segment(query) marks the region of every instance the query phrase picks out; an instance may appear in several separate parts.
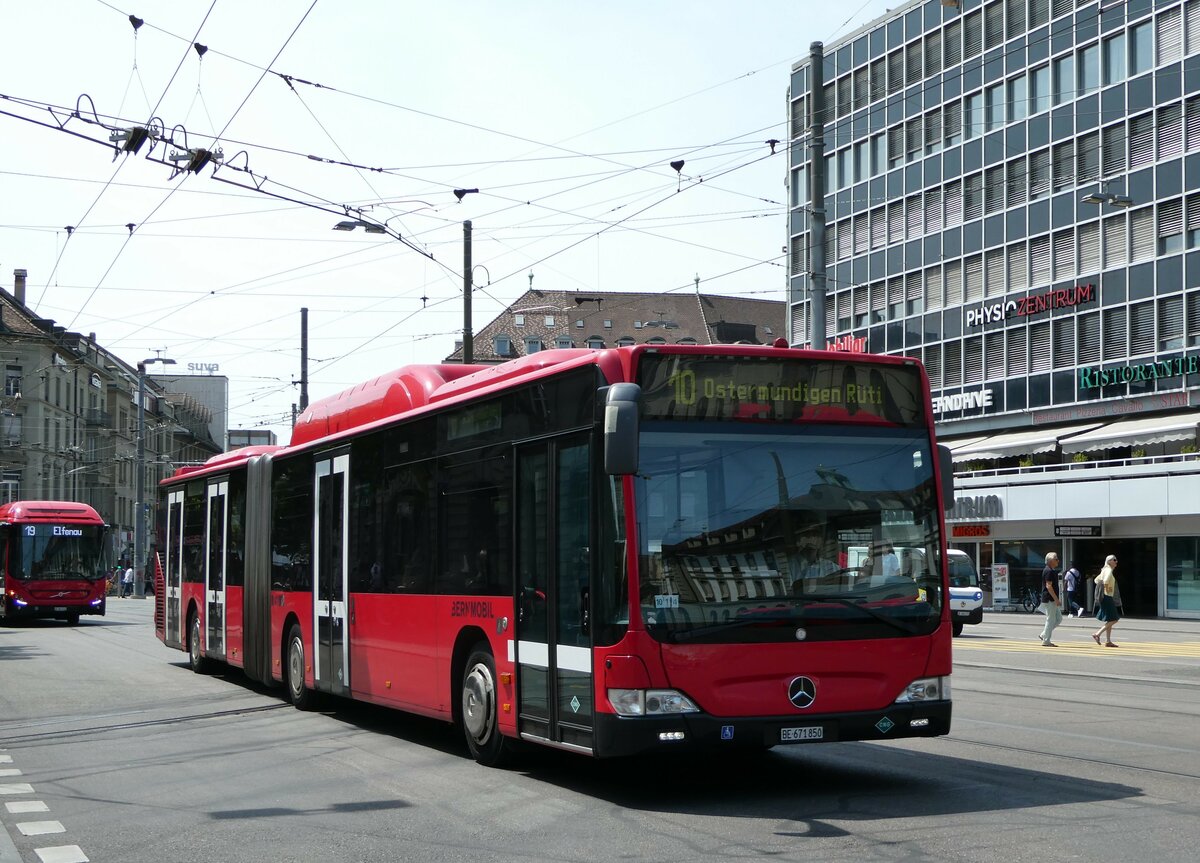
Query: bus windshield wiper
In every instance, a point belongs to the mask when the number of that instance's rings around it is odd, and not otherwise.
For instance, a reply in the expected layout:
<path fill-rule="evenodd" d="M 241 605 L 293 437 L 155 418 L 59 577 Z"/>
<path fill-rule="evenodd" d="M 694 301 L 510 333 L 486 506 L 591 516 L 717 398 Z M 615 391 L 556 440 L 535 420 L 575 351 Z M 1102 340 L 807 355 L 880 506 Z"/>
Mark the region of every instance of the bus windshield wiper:
<path fill-rule="evenodd" d="M 782 624 L 796 622 L 799 618 L 793 609 L 769 614 L 757 613 L 744 614 L 734 618 L 705 625 L 698 627 L 669 633 L 672 640 L 677 642 L 690 640 L 714 633 L 760 624 Z"/>
<path fill-rule="evenodd" d="M 865 605 L 865 597 L 849 595 L 845 596 L 834 596 L 830 595 L 809 600 L 809 604 L 832 603 L 857 610 L 906 634 L 911 635 L 920 634 L 917 630 L 888 615 L 879 612 Z"/>

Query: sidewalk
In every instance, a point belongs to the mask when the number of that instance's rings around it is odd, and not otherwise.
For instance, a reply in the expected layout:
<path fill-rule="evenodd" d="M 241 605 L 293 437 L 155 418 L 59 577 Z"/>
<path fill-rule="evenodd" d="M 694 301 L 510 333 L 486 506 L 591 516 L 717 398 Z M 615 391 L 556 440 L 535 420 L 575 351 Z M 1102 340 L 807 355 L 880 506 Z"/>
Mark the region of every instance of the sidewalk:
<path fill-rule="evenodd" d="M 1138 632 L 1162 635 L 1173 635 L 1182 640 L 1200 640 L 1200 619 L 1155 618 L 1137 617 L 1123 617 L 1116 625 L 1116 631 Z M 1036 611 L 1032 613 L 1003 611 L 991 611 L 985 610 L 983 616 L 983 624 L 1027 626 L 1040 630 L 1045 622 L 1045 616 Z M 1065 617 L 1059 627 L 1073 628 L 1082 624 L 1090 627 L 1094 630 L 1099 628 L 1100 624 L 1091 614 L 1081 618 Z"/>

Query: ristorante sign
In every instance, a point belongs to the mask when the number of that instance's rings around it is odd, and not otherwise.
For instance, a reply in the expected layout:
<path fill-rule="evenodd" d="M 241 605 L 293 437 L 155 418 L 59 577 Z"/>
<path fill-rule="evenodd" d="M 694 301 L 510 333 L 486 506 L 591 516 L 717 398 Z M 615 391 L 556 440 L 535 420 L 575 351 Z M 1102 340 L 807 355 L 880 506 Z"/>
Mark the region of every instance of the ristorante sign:
<path fill-rule="evenodd" d="M 1025 317 L 1055 309 L 1073 307 L 1097 300 L 1096 285 L 1088 284 L 1065 289 L 1053 289 L 1041 293 L 983 305 L 966 311 L 965 322 L 967 327 L 976 326 L 1021 317 Z"/>
<path fill-rule="evenodd" d="M 1200 373 L 1200 355 L 1191 355 L 1159 361 L 1102 368 L 1098 367 L 1086 367 L 1078 370 L 1079 389 L 1092 389 L 1111 385 L 1154 380 Z"/>

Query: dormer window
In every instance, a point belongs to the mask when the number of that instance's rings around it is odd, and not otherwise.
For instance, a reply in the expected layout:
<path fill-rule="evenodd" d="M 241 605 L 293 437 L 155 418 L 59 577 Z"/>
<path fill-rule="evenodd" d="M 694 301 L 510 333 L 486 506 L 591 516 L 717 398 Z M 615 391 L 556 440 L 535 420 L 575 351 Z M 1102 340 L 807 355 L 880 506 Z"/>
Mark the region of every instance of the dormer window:
<path fill-rule="evenodd" d="M 555 347 L 559 349 L 567 349 L 575 347 L 571 337 L 560 336 L 555 338 Z"/>
<path fill-rule="evenodd" d="M 587 348 L 594 349 L 602 349 L 604 346 L 604 341 L 601 337 L 593 336 L 587 339 L 585 343 Z"/>
<path fill-rule="evenodd" d="M 619 346 L 629 346 L 635 344 L 635 340 L 631 337 L 627 336 L 623 336 L 618 339 L 616 344 Z"/>
<path fill-rule="evenodd" d="M 512 340 L 506 335 L 497 335 L 493 337 L 493 344 L 494 352 L 497 356 L 506 357 L 512 355 Z"/>
<path fill-rule="evenodd" d="M 541 351 L 543 347 L 541 340 L 535 337 L 527 337 L 524 342 L 525 344 L 525 353 L 528 355 Z"/>

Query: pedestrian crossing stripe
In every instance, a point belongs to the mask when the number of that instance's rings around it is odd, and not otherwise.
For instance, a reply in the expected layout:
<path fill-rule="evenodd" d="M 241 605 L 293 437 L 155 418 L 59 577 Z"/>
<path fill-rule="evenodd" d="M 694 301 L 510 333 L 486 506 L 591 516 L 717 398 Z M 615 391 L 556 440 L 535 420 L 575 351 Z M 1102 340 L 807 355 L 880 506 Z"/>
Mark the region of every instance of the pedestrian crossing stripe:
<path fill-rule="evenodd" d="M 1022 639 L 974 638 L 956 638 L 953 645 L 955 652 L 985 651 L 1024 652 L 1066 651 L 1073 655 L 1084 653 L 1110 657 L 1124 655 L 1142 658 L 1162 658 L 1171 657 L 1200 658 L 1200 642 L 1151 642 L 1127 640 L 1118 641 L 1119 648 L 1107 648 L 1097 644 L 1089 638 L 1085 641 L 1055 640 L 1056 648 L 1044 648 L 1037 638 Z"/>

